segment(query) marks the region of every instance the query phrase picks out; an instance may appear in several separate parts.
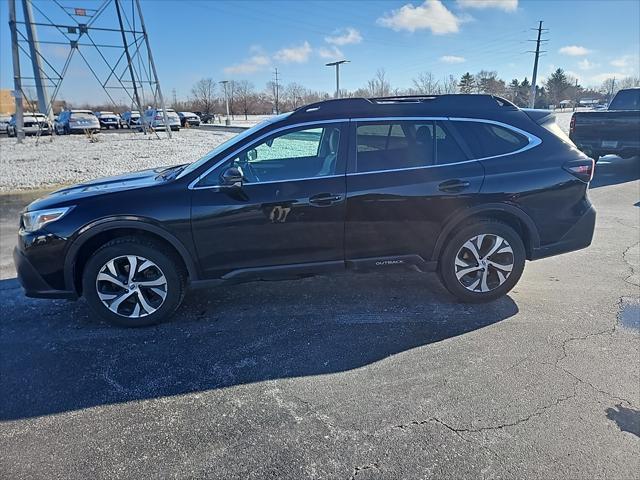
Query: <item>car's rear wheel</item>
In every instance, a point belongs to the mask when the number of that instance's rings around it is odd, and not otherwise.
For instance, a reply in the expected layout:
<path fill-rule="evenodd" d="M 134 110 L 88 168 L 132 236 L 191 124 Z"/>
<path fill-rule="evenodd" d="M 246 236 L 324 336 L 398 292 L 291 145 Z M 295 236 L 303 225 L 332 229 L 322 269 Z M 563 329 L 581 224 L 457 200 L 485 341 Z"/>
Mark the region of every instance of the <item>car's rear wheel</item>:
<path fill-rule="evenodd" d="M 449 240 L 440 258 L 439 267 L 440 276 L 446 288 L 455 296 L 465 302 L 483 302 L 493 300 L 504 295 L 512 289 L 518 281 L 523 271 L 526 258 L 524 244 L 518 233 L 509 226 L 501 222 L 490 220 L 481 220 L 460 228 Z"/>
<path fill-rule="evenodd" d="M 174 313 L 181 303 L 184 296 L 185 278 L 177 260 L 170 252 L 148 240 L 131 237 L 123 237 L 109 242 L 96 251 L 88 261 L 84 269 L 82 281 L 84 295 L 91 308 L 103 318 L 113 324 L 128 327 L 138 327 L 156 324 L 166 320 Z"/>

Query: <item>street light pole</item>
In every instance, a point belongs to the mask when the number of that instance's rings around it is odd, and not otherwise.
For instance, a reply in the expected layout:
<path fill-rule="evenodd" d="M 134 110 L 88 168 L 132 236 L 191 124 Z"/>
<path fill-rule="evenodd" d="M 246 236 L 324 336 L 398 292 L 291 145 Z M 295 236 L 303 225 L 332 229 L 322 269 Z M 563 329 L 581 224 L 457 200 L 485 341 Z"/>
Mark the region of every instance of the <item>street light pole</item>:
<path fill-rule="evenodd" d="M 227 92 L 227 85 L 229 82 L 228 80 L 224 80 L 219 82 L 223 85 L 225 98 L 226 108 L 226 116 L 225 125 L 230 125 L 229 112 L 229 102 Z"/>
<path fill-rule="evenodd" d="M 339 60 L 341 61 L 331 62 L 326 64 L 326 66 L 335 66 L 336 72 L 336 89 L 335 98 L 340 98 L 340 94 L 339 75 L 339 68 L 341 64 L 350 63 L 350 61 L 346 60 Z"/>

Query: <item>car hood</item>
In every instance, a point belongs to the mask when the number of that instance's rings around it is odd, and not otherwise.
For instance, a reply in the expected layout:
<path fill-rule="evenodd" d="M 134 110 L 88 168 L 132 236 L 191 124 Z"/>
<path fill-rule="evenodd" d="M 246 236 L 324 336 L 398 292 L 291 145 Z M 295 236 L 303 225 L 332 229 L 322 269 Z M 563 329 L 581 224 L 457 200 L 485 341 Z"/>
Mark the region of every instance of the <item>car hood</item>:
<path fill-rule="evenodd" d="M 79 199 L 122 191 L 153 186 L 165 181 L 159 174 L 169 167 L 162 167 L 98 179 L 78 184 L 55 191 L 44 197 L 37 199 L 28 206 L 26 210 L 29 211 L 72 204 Z"/>

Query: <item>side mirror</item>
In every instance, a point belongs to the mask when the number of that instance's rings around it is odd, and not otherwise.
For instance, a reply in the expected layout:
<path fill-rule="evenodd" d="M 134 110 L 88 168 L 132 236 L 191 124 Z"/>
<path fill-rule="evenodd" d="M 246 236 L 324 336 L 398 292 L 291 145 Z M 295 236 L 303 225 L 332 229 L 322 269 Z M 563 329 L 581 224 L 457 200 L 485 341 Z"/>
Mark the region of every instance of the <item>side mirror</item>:
<path fill-rule="evenodd" d="M 254 149 L 252 149 L 248 151 L 247 154 L 248 161 L 253 161 L 257 160 L 258 156 L 258 154 L 256 150 Z"/>
<path fill-rule="evenodd" d="M 221 175 L 221 184 L 225 186 L 234 187 L 241 187 L 243 182 L 244 176 L 241 167 L 237 166 L 232 166 L 223 171 Z"/>

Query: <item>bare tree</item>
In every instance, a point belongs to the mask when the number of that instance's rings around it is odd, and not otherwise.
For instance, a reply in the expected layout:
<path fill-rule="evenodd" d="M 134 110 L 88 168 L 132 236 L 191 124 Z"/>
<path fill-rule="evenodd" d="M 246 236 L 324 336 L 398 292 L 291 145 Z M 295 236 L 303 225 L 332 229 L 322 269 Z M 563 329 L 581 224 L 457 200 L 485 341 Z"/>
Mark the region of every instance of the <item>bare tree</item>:
<path fill-rule="evenodd" d="M 418 75 L 418 77 L 413 79 L 413 84 L 415 88 L 417 94 L 424 95 L 433 95 L 440 94 L 441 92 L 439 81 L 435 79 L 434 75 L 430 72 L 423 72 Z"/>
<path fill-rule="evenodd" d="M 453 94 L 457 93 L 458 89 L 458 82 L 457 78 L 453 75 L 449 75 L 443 79 L 442 83 L 441 92 L 444 94 Z"/>
<path fill-rule="evenodd" d="M 255 92 L 254 85 L 250 82 L 246 80 L 236 82 L 235 91 L 236 98 L 240 106 L 241 110 L 245 116 L 245 120 L 247 120 L 247 116 L 253 107 L 255 100 Z"/>
<path fill-rule="evenodd" d="M 284 90 L 284 94 L 285 100 L 289 105 L 291 109 L 295 109 L 300 106 L 304 103 L 304 99 L 307 94 L 307 89 L 303 85 L 293 82 L 288 84 Z"/>
<path fill-rule="evenodd" d="M 391 91 L 391 87 L 390 83 L 387 79 L 385 70 L 381 68 L 382 69 L 378 69 L 374 78 L 370 79 L 367 84 L 367 89 L 368 96 L 375 97 L 380 97 L 389 96 Z"/>
<path fill-rule="evenodd" d="M 192 88 L 191 93 L 195 104 L 198 108 L 198 110 L 204 113 L 209 114 L 213 113 L 217 101 L 216 94 L 216 84 L 214 80 L 210 78 L 206 78 L 198 81 Z"/>

